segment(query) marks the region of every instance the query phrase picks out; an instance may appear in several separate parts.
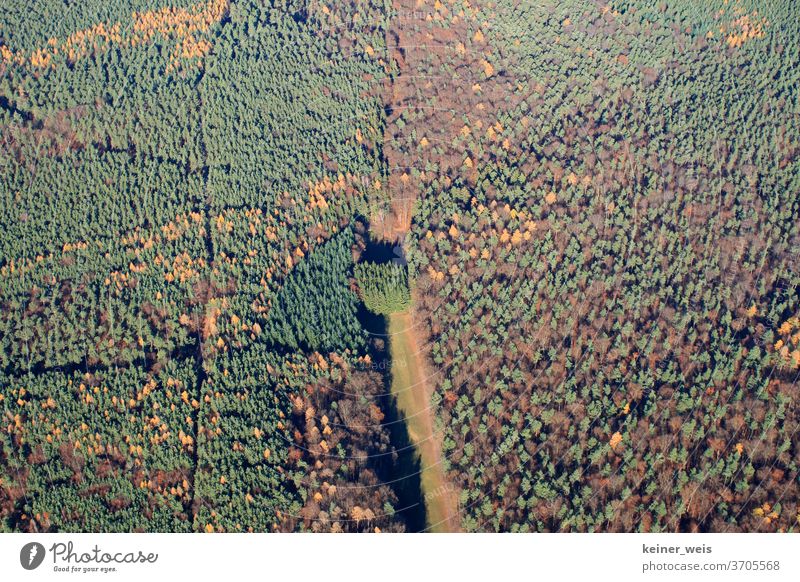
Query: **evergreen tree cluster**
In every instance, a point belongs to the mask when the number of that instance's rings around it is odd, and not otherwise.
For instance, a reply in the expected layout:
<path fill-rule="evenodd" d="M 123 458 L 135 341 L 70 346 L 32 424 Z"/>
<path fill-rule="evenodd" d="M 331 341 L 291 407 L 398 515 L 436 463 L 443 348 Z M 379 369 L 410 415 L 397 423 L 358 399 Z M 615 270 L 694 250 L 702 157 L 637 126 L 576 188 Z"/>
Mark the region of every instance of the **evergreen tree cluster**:
<path fill-rule="evenodd" d="M 407 310 L 411 305 L 411 299 L 407 267 L 393 262 L 387 263 L 362 262 L 355 266 L 355 276 L 359 289 L 359 293 L 365 306 L 374 313 L 384 315 Z"/>

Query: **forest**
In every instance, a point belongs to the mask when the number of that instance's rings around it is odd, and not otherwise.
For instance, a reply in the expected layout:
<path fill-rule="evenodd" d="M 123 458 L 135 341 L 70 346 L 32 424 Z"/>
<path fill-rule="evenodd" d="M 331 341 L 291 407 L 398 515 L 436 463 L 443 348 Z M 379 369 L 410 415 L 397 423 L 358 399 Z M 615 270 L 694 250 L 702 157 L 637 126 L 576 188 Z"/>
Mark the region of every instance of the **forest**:
<path fill-rule="evenodd" d="M 741 0 L 652 2 L 645 0 L 346 0 L 88 0 L 81 2 L 6 0 L 0 23 L 0 532 L 397 532 L 435 529 L 422 465 L 391 390 L 393 337 L 387 322 L 398 315 L 408 318 L 425 374 L 420 389 L 448 491 L 455 493 L 457 532 L 793 532 L 800 530 L 800 15 L 794 3 Z"/>
<path fill-rule="evenodd" d="M 384 150 L 393 168 L 418 155 L 425 163 L 399 175 L 393 187 L 415 202 L 410 221 L 408 255 L 431 361 L 438 367 L 433 397 L 449 479 L 459 491 L 459 514 L 464 530 L 525 532 L 796 531 L 800 525 L 798 372 L 800 365 L 798 322 L 799 177 L 798 22 L 796 4 L 759 2 L 575 2 L 477 4 L 462 11 L 443 3 L 423 25 L 399 27 L 398 47 L 429 45 L 429 49 L 403 53 Z M 394 214 L 408 216 L 406 202 Z"/>
<path fill-rule="evenodd" d="M 402 531 L 397 497 L 388 485 L 396 452 L 381 421 L 388 407 L 382 375 L 363 363 L 375 352 L 359 319 L 360 301 L 353 287 L 359 222 L 383 201 L 382 104 L 377 88 L 390 71 L 382 39 L 389 8 L 380 0 L 335 7 L 297 1 L 251 2 L 138 0 L 134 2 L 90 2 L 68 9 L 59 2 L 13 2 L 0 18 L 0 130 L 1 136 L 0 355 L 0 529 L 15 531 Z"/>

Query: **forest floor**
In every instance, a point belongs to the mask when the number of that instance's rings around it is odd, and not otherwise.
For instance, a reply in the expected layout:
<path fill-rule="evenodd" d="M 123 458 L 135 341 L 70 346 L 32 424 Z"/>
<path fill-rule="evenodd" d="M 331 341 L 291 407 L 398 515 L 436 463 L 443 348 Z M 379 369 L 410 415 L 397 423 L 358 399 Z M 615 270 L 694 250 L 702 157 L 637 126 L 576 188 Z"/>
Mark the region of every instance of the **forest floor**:
<path fill-rule="evenodd" d="M 397 401 L 397 405 L 406 422 L 410 439 L 414 445 L 420 458 L 420 481 L 427 514 L 427 532 L 456 532 L 460 530 L 460 522 L 458 510 L 458 491 L 446 480 L 441 452 L 441 443 L 434 431 L 434 414 L 430 402 L 432 392 L 426 371 L 425 356 L 420 350 L 412 313 L 406 311 L 393 314 L 389 317 L 389 329 L 392 363 L 392 379 L 391 390 Z"/>

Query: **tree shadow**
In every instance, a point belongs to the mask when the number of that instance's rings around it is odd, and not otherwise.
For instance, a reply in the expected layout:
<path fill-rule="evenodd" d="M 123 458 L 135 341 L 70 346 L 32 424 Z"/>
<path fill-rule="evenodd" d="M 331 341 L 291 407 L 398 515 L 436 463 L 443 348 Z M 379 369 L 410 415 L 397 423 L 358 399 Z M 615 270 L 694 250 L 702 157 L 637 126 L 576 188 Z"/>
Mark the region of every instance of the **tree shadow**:
<path fill-rule="evenodd" d="M 388 322 L 384 316 L 371 313 L 362 304 L 359 308 L 358 317 L 364 329 L 370 334 L 369 351 L 376 370 L 380 372 L 383 378 L 384 391 L 380 399 L 381 409 L 385 412 L 384 424 L 388 429 L 393 451 L 392 455 L 385 455 L 376 460 L 376 471 L 381 480 L 391 486 L 398 499 L 396 510 L 399 519 L 403 521 L 408 532 L 421 532 L 426 530 L 426 511 L 421 484 L 421 463 L 415 447 L 411 441 L 404 415 L 399 410 L 396 397 L 391 393 L 392 373 L 392 364 L 389 352 Z"/>

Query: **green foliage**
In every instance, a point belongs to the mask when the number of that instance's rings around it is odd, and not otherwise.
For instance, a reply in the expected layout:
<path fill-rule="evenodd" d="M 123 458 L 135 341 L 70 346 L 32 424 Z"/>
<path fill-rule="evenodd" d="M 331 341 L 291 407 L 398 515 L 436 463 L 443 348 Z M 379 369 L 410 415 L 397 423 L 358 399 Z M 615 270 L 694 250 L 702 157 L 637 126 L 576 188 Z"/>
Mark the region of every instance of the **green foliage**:
<path fill-rule="evenodd" d="M 5 9 L 0 17 L 0 27 L 4 32 L 4 42 L 12 47 L 32 50 L 46 45 L 49 39 L 67 37 L 81 30 L 87 29 L 100 23 L 111 25 L 116 22 L 129 23 L 133 13 L 166 8 L 185 8 L 194 5 L 197 0 L 128 0 L 124 2 L 108 2 L 90 1 L 77 3 L 57 2 L 30 2 L 26 0 L 9 0 L 3 4 Z"/>
<path fill-rule="evenodd" d="M 19 497 L 12 509 L 14 520 L 8 523 L 19 529 L 43 528 L 58 531 L 190 531 L 193 472 L 194 428 L 187 420 L 194 417 L 191 400 L 180 395 L 197 384 L 196 372 L 190 362 L 169 362 L 159 373 L 148 373 L 136 368 L 111 368 L 96 372 L 51 372 L 0 377 L 0 413 L 9 423 L 0 434 L 0 456 L 3 460 L 3 489 L 8 492 L 19 491 Z"/>
<path fill-rule="evenodd" d="M 393 103 L 403 122 L 390 125 L 387 146 L 399 160 L 422 156 L 436 171 L 411 176 L 403 187 L 418 198 L 407 253 L 431 346 L 430 355 L 437 368 L 436 402 L 452 480 L 461 490 L 462 526 L 471 531 L 795 531 L 798 511 L 798 443 L 797 369 L 790 359 L 800 344 L 786 345 L 800 307 L 798 269 L 800 156 L 785 144 L 800 137 L 797 111 L 800 70 L 797 11 L 786 2 L 615 2 L 604 8 L 585 1 L 522 3 L 505 0 L 449 31 L 467 45 L 464 53 L 408 53 L 402 103 Z M 435 30 L 434 23 L 405 30 L 409 44 Z M 434 89 L 412 77 L 419 70 L 434 71 L 440 81 Z M 791 498 L 774 516 L 764 508 Z M 774 331 L 785 325 L 780 345 Z"/>
<path fill-rule="evenodd" d="M 381 482 L 390 463 L 354 460 L 375 453 L 380 459 L 392 453 L 387 430 L 381 425 L 383 378 L 361 369 L 367 359 L 366 334 L 357 320 L 358 299 L 351 289 L 353 232 L 350 223 L 381 200 L 376 183 L 385 177 L 380 143 L 385 117 L 378 88 L 386 74 L 384 36 L 386 3 L 376 0 L 332 8 L 300 1 L 140 0 L 122 3 L 9 2 L 0 16 L 0 139 L 0 416 L 0 518 L 2 531 L 343 531 L 402 530 L 402 524 L 384 509 L 398 503 L 392 490 Z"/>
<path fill-rule="evenodd" d="M 290 274 L 275 299 L 267 324 L 265 336 L 277 345 L 292 350 L 301 348 L 307 351 L 359 351 L 365 348 L 365 334 L 357 318 L 357 297 L 349 288 L 349 277 L 352 273 L 353 259 L 351 248 L 355 242 L 351 228 L 336 235 L 308 259 L 300 262 Z"/>
<path fill-rule="evenodd" d="M 406 310 L 411 306 L 411 298 L 408 277 L 408 270 L 406 266 L 394 263 L 375 263 L 367 262 L 357 264 L 355 268 L 355 276 L 360 295 L 366 307 L 374 313 L 384 315 Z"/>
<path fill-rule="evenodd" d="M 0 531 L 401 531 L 391 479 L 393 451 L 386 426 L 383 378 L 370 369 L 375 353 L 358 319 L 359 295 L 369 310 L 382 315 L 409 308 L 411 274 L 436 383 L 432 399 L 449 479 L 458 487 L 463 528 L 469 531 L 796 531 L 800 505 L 797 368 L 800 364 L 800 198 L 800 24 L 794 3 L 751 0 L 589 2 L 584 0 L 442 4 L 432 19 L 390 18 L 387 0 L 323 3 L 303 0 L 72 2 L 8 0 L 0 21 Z M 363 215 L 375 220 L 375 232 L 408 232 L 408 266 L 358 263 L 354 221 Z M 438 50 L 417 50 L 432 38 L 448 38 Z M 387 37 L 409 46 L 390 57 Z"/>

